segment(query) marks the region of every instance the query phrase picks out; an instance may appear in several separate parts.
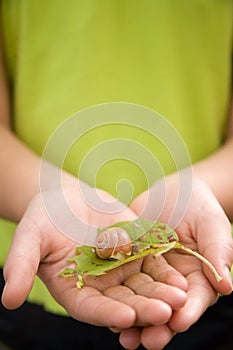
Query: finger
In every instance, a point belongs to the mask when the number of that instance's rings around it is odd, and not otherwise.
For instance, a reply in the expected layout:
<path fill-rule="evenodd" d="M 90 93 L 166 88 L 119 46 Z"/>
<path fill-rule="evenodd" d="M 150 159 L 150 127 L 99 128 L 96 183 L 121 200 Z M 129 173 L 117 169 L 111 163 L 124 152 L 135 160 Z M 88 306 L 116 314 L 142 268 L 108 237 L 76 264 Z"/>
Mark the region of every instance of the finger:
<path fill-rule="evenodd" d="M 24 219 L 18 226 L 15 233 L 12 245 L 11 247 L 4 266 L 5 287 L 2 296 L 2 302 L 5 307 L 9 309 L 14 309 L 20 306 L 26 299 L 31 290 L 38 267 L 40 259 L 40 246 L 39 235 L 37 235 L 37 230 L 30 221 Z"/>
<path fill-rule="evenodd" d="M 210 282 L 219 293 L 224 294 L 228 294 L 232 292 L 232 279 L 230 271 L 233 261 L 233 243 L 231 231 L 231 225 L 220 207 L 212 206 L 204 211 L 205 213 L 204 217 L 201 217 L 198 223 L 197 236 L 198 249 L 201 254 L 213 264 L 219 274 L 222 278 L 223 281 L 217 282 L 212 272 L 203 264 L 203 268 Z"/>
<path fill-rule="evenodd" d="M 152 324 L 155 325 L 167 323 L 171 316 L 171 310 L 170 306 L 163 301 L 145 297 L 140 295 L 136 295 L 128 288 L 124 286 L 114 286 L 109 288 L 104 291 L 104 295 L 119 301 L 126 304 L 134 309 L 136 313 L 136 317 L 135 324 L 137 326 L 143 326 Z"/>
<path fill-rule="evenodd" d="M 103 295 L 103 294 L 94 288 L 85 285 L 80 292 L 75 286 L 71 287 L 71 281 L 65 281 L 69 283 L 64 289 L 56 292 L 59 296 L 59 302 L 67 311 L 72 317 L 80 321 L 99 326 L 104 326 L 115 329 L 124 329 L 133 326 L 136 318 L 136 313 L 130 306 Z"/>
<path fill-rule="evenodd" d="M 127 349 L 137 349 L 139 346 L 141 342 L 141 336 L 142 328 L 136 327 L 131 327 L 131 328 L 123 330 L 121 332 L 119 339 L 121 345 Z"/>
<path fill-rule="evenodd" d="M 202 272 L 197 270 L 192 273 L 187 277 L 189 284 L 189 290 L 187 291 L 188 299 L 186 303 L 183 308 L 179 310 L 174 312 L 169 323 L 169 327 L 174 331 L 178 332 L 182 332 L 186 330 L 193 324 L 194 324 L 210 305 L 217 301 L 217 294 L 211 286 L 207 279 L 203 276 Z"/>
<path fill-rule="evenodd" d="M 157 281 L 168 284 L 169 285 L 174 286 L 183 290 L 186 291 L 188 287 L 188 284 L 186 278 L 178 271 L 173 267 L 167 263 L 167 262 L 163 256 L 161 256 L 154 258 L 153 255 L 149 255 L 145 260 L 143 264 L 143 268 L 142 271 L 149 275 L 156 281 Z"/>
<path fill-rule="evenodd" d="M 144 296 L 148 298 L 152 298 L 164 301 L 166 303 L 174 310 L 180 309 L 186 303 L 187 297 L 186 293 L 182 290 L 178 288 L 162 283 L 154 281 L 149 275 L 142 273 L 135 273 L 128 278 L 125 282 L 124 285 L 131 289 L 135 294 Z"/>
<path fill-rule="evenodd" d="M 162 325 L 158 326 L 154 326 L 146 327 L 142 330 L 141 337 L 141 342 L 144 347 L 148 350 L 159 350 L 163 349 L 166 344 L 170 341 L 175 334 L 167 325 Z"/>

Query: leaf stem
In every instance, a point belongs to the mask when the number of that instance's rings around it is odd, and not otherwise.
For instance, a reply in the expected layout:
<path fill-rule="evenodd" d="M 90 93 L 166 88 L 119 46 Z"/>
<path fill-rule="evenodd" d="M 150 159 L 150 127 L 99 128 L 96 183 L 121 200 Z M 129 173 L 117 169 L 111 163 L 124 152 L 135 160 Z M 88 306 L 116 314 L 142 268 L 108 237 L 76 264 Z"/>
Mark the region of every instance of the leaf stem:
<path fill-rule="evenodd" d="M 222 278 L 218 273 L 212 264 L 205 258 L 200 254 L 197 252 L 182 245 L 181 243 L 177 242 L 176 243 L 173 249 L 181 249 L 192 255 L 193 255 L 203 262 L 204 264 L 208 266 L 213 273 L 218 283 L 219 282 L 223 279 Z"/>

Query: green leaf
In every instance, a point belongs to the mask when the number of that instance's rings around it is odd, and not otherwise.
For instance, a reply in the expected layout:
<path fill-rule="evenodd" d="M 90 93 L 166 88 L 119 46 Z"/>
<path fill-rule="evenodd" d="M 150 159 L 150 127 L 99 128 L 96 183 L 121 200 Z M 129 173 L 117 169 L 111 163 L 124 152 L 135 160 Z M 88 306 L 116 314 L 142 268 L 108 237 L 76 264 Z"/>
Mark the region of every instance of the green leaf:
<path fill-rule="evenodd" d="M 77 266 L 73 269 L 66 269 L 63 273 L 59 274 L 64 277 L 70 277 L 77 276 L 80 281 L 82 276 L 88 275 L 99 276 L 105 274 L 105 273 L 122 265 L 142 257 L 146 256 L 153 253 L 156 257 L 170 250 L 175 246 L 176 242 L 170 242 L 170 243 L 159 245 L 156 247 L 144 250 L 134 255 L 128 257 L 121 260 L 104 260 L 98 257 L 93 251 L 92 247 L 84 246 L 83 252 L 80 252 L 78 256 L 75 256 L 69 259 L 69 262 L 75 262 Z"/>
<path fill-rule="evenodd" d="M 111 226 L 99 228 L 98 233 L 111 227 L 120 227 L 127 231 L 132 241 L 131 248 L 131 255 L 129 256 L 120 253 L 112 259 L 108 260 L 99 258 L 97 255 L 94 247 L 86 246 L 77 247 L 76 251 L 76 255 L 68 259 L 68 262 L 76 263 L 74 268 L 67 268 L 59 275 L 66 278 L 75 276 L 77 279 L 77 288 L 80 289 L 84 286 L 84 277 L 88 275 L 99 276 L 104 274 L 122 265 L 151 254 L 156 258 L 172 249 L 182 249 L 187 253 L 195 256 L 208 266 L 214 274 L 217 281 L 221 281 L 221 278 L 211 263 L 198 253 L 182 245 L 178 240 L 177 234 L 167 224 L 143 219 L 137 219 L 133 221 L 119 222 Z"/>

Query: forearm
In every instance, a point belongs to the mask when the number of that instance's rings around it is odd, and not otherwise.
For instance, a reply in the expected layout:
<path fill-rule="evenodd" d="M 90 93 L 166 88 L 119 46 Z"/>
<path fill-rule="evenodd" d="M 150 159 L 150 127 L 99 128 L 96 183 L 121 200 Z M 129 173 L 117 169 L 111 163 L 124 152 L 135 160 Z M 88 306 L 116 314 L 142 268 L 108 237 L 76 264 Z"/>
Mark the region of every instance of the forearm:
<path fill-rule="evenodd" d="M 40 176 L 41 158 L 20 141 L 8 128 L 0 125 L 0 185 L 0 217 L 8 219 L 12 221 L 18 222 L 21 218 L 28 204 L 34 195 L 40 192 Z M 60 170 L 51 164 L 46 163 L 49 165 L 45 168 L 47 172 L 46 176 L 48 180 L 48 186 L 53 186 L 53 177 L 58 171 L 60 176 Z M 62 174 L 62 183 L 65 184 L 73 185 L 77 184 L 76 179 L 69 174 L 63 171 Z"/>
<path fill-rule="evenodd" d="M 0 181 L 1 185 L 0 190 L 0 215 L 5 218 L 17 222 L 21 217 L 28 203 L 34 194 L 38 193 L 39 189 L 39 175 L 40 159 L 21 142 L 15 136 L 11 131 L 0 125 L 0 147 L 1 151 L 0 156 Z"/>
<path fill-rule="evenodd" d="M 27 204 L 33 195 L 39 191 L 39 173 L 40 159 L 24 145 L 10 130 L 11 121 L 10 98 L 8 82 L 4 62 L 2 50 L 1 32 L 0 34 L 0 217 L 2 217 L 17 222 L 21 217 L 25 209 Z"/>
<path fill-rule="evenodd" d="M 205 181 L 210 187 L 220 203 L 227 215 L 230 220 L 233 221 L 233 138 L 230 138 L 224 145 L 221 149 L 209 157 L 193 165 L 193 172 L 195 177 Z"/>

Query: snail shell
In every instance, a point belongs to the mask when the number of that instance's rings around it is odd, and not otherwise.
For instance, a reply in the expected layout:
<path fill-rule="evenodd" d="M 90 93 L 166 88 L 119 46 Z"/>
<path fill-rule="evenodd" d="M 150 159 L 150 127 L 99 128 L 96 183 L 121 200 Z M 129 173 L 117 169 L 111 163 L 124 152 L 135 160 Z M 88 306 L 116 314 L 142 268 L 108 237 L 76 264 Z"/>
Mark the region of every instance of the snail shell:
<path fill-rule="evenodd" d="M 103 231 L 97 236 L 96 245 L 96 253 L 100 258 L 104 259 L 113 258 L 119 253 L 121 253 L 127 255 L 131 255 L 131 240 L 128 234 L 124 229 L 116 227 L 115 228 L 113 227 L 114 228 L 109 228 Z"/>

